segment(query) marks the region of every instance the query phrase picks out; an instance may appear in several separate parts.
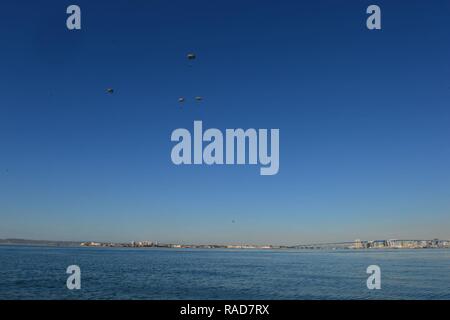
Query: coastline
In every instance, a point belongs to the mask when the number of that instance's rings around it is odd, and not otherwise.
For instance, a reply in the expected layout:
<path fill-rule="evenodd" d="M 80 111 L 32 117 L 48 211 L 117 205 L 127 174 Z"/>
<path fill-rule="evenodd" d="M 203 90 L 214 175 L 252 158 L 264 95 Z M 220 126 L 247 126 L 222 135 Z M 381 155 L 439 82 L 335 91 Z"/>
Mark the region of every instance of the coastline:
<path fill-rule="evenodd" d="M 0 239 L 0 246 L 18 246 L 68 248 L 100 248 L 123 249 L 179 249 L 184 250 L 188 249 L 231 250 L 250 250 L 255 251 L 288 250 L 332 250 L 384 250 L 427 249 L 450 249 L 450 240 L 390 240 L 397 241 L 398 245 L 392 245 L 387 241 L 382 241 L 383 245 L 373 245 L 374 241 L 367 241 L 363 243 L 359 240 L 355 242 L 329 243 L 321 244 L 287 246 L 267 245 L 221 245 L 213 244 L 199 245 L 193 244 L 189 245 L 179 244 L 162 244 L 150 242 L 113 243 L 91 242 L 66 241 L 44 240 L 13 239 Z M 405 241 L 408 245 L 403 245 Z"/>

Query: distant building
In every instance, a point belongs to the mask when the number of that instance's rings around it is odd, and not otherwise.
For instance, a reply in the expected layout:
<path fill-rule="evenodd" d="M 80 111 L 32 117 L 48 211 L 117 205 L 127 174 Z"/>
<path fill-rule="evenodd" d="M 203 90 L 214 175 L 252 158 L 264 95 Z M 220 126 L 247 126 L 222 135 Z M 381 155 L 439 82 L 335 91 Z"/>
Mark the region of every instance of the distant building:
<path fill-rule="evenodd" d="M 360 249 L 364 248 L 362 241 L 360 239 L 356 239 L 353 246 L 354 249 Z"/>
<path fill-rule="evenodd" d="M 387 241 L 385 240 L 373 240 L 375 241 L 370 241 L 368 244 L 368 248 L 383 248 L 387 247 Z"/>

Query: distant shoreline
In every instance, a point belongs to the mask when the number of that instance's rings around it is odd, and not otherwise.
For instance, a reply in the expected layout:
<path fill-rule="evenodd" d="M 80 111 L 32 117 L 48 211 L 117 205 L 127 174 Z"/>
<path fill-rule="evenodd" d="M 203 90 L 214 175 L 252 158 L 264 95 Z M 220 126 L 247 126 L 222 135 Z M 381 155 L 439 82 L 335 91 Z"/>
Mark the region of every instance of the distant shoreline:
<path fill-rule="evenodd" d="M 385 240 L 365 241 L 357 240 L 353 242 L 330 243 L 288 246 L 262 245 L 194 245 L 172 244 L 163 244 L 146 241 L 142 242 L 120 243 L 87 242 L 69 241 L 37 240 L 21 239 L 0 239 L 0 245 L 5 246 L 35 246 L 77 248 L 112 248 L 135 249 L 220 249 L 253 250 L 348 250 L 379 249 L 395 249 L 399 250 L 410 249 L 450 249 L 450 240 Z"/>

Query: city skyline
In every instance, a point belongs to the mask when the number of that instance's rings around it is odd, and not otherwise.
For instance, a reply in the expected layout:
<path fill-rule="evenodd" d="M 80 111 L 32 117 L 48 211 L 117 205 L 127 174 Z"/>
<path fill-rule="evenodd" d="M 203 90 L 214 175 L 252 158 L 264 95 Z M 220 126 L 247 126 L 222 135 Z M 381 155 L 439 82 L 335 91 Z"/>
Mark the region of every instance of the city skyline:
<path fill-rule="evenodd" d="M 75 241 L 39 240 L 10 238 L 8 239 L 0 239 L 0 245 L 21 245 L 25 246 L 30 245 L 46 246 L 69 247 L 105 247 L 114 248 L 118 247 L 123 248 L 165 248 L 198 249 L 387 249 L 414 249 L 437 248 L 450 248 L 450 240 L 433 238 L 434 239 L 389 239 L 367 240 L 356 239 L 352 241 L 325 243 L 308 243 L 290 245 L 284 244 L 275 245 L 268 243 L 263 244 L 241 243 L 235 242 L 231 244 L 210 243 L 206 244 L 162 242 L 152 240 L 121 242 Z"/>

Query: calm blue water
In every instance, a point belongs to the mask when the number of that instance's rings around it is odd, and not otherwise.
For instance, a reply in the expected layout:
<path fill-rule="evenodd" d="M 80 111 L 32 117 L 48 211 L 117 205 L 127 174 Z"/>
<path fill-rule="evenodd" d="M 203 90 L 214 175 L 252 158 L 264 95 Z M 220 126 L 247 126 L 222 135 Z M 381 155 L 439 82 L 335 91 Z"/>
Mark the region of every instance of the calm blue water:
<path fill-rule="evenodd" d="M 419 250 L 325 251 L 283 251 L 142 249 L 64 248 L 0 246 L 0 299 L 450 299 L 450 250 Z M 366 286 L 366 267 L 372 264 L 380 265 L 382 273 L 382 290 L 368 290 Z M 71 291 L 66 288 L 66 267 L 73 264 L 79 265 L 82 273 L 81 290 Z"/>

